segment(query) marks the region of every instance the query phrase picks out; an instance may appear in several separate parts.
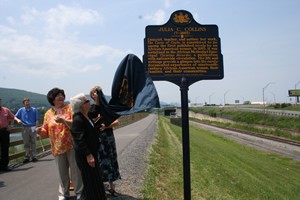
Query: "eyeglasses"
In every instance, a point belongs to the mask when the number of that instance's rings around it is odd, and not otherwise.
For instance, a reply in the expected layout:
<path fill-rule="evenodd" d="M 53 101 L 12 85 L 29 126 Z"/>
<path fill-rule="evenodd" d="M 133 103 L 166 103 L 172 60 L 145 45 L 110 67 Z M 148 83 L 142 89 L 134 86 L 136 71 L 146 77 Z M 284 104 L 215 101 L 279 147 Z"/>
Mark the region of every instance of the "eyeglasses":
<path fill-rule="evenodd" d="M 90 102 L 90 100 L 86 100 L 86 102 L 85 100 L 83 104 L 86 104 Z"/>

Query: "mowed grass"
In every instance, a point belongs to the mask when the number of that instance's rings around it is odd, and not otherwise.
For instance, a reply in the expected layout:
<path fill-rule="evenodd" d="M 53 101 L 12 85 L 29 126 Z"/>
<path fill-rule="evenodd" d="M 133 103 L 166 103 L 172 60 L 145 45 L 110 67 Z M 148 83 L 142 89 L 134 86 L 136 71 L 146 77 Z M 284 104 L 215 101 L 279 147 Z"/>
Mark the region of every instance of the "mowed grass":
<path fill-rule="evenodd" d="M 273 154 L 257 150 L 253 148 L 240 145 L 230 140 L 192 126 L 190 126 L 190 147 L 191 169 L 191 193 L 192 199 L 198 200 L 203 199 L 252 199 L 292 200 L 300 199 L 300 162 Z M 181 132 L 181 128 L 177 126 L 170 124 L 169 119 L 159 116 L 159 122 L 158 133 L 148 161 L 148 173 L 145 180 L 142 193 L 145 199 L 158 199 L 162 200 L 179 199 L 183 199 L 183 184 Z"/>

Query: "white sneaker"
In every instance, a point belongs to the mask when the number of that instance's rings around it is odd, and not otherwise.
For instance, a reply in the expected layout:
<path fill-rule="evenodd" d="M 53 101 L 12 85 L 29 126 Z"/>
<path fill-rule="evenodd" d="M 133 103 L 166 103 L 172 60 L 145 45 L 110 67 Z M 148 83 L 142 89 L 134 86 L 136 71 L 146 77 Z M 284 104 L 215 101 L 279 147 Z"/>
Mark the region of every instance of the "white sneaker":
<path fill-rule="evenodd" d="M 59 195 L 58 200 L 67 200 L 67 198 L 63 196 L 60 196 Z"/>

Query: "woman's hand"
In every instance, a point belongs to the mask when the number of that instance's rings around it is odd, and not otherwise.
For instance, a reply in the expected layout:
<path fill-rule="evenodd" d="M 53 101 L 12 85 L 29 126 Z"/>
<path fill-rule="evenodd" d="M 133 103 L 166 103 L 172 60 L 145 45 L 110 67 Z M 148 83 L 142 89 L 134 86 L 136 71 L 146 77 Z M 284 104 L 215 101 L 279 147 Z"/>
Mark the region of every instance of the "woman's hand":
<path fill-rule="evenodd" d="M 108 128 L 112 128 L 118 125 L 119 123 L 118 119 L 117 119 L 113 122 L 108 126 L 107 127 L 104 123 L 100 125 L 102 126 L 98 129 L 101 131 L 103 131 Z"/>
<path fill-rule="evenodd" d="M 90 154 L 86 157 L 87 159 L 87 161 L 90 166 L 94 168 L 95 166 L 95 160 L 92 154 Z"/>
<path fill-rule="evenodd" d="M 41 133 L 42 127 L 36 127 L 35 130 L 39 135 Z"/>
<path fill-rule="evenodd" d="M 57 116 L 54 118 L 55 122 L 60 123 L 65 123 L 65 119 L 59 116 Z"/>
<path fill-rule="evenodd" d="M 42 135 L 42 127 L 37 127 L 36 126 L 35 131 L 37 134 L 39 138 L 39 139 L 43 139 L 45 136 Z"/>
<path fill-rule="evenodd" d="M 102 126 L 98 129 L 101 131 L 103 131 L 107 128 L 104 123 L 100 125 Z"/>
<path fill-rule="evenodd" d="M 58 116 L 57 115 L 54 119 L 56 123 L 61 123 L 65 125 L 69 128 L 71 127 L 72 123 L 72 121 L 70 120 L 66 120 L 65 118 Z"/>
<path fill-rule="evenodd" d="M 94 123 L 96 123 L 101 119 L 101 115 L 99 113 L 97 117 L 93 119 Z"/>
<path fill-rule="evenodd" d="M 99 105 L 99 103 L 100 105 L 98 96 L 97 92 L 95 92 L 91 94 L 91 97 L 94 101 L 96 105 Z"/>

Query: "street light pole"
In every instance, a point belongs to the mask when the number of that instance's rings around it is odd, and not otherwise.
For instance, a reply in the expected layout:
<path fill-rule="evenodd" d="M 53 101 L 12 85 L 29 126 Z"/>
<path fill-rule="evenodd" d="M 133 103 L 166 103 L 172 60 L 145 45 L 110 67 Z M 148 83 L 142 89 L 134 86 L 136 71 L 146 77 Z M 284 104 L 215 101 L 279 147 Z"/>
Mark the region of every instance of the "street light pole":
<path fill-rule="evenodd" d="M 197 106 L 197 100 L 200 96 L 201 97 L 201 95 L 196 97 L 195 98 L 195 106 Z"/>
<path fill-rule="evenodd" d="M 273 92 L 269 92 L 273 95 L 274 103 L 275 105 L 276 103 L 276 97 L 274 93 Z"/>
<path fill-rule="evenodd" d="M 224 94 L 224 108 L 226 104 L 226 94 L 231 90 L 227 90 Z"/>
<path fill-rule="evenodd" d="M 211 104 L 211 96 L 212 96 L 216 93 L 211 93 L 213 94 L 209 95 L 209 104 Z"/>
<path fill-rule="evenodd" d="M 220 101 L 220 105 L 222 105 L 222 99 L 219 97 L 218 97 Z"/>
<path fill-rule="evenodd" d="M 275 84 L 272 82 L 268 83 L 263 89 L 263 100 L 264 114 L 266 112 L 265 107 L 265 98 L 264 94 L 265 90 L 270 84 Z"/>
<path fill-rule="evenodd" d="M 242 102 L 243 105 L 244 103 L 244 97 L 243 96 L 239 96 L 243 99 Z"/>

